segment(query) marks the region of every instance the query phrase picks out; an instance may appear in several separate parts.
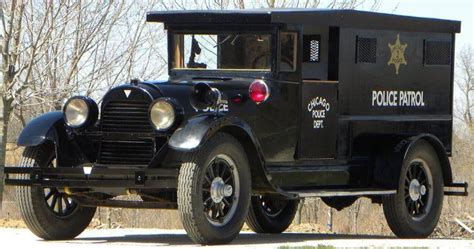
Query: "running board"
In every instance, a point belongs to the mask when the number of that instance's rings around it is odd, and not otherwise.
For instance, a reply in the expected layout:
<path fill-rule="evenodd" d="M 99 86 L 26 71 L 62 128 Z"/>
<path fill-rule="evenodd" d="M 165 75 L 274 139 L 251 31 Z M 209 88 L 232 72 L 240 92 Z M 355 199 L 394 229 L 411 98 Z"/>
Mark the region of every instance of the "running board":
<path fill-rule="evenodd" d="M 72 196 L 74 200 L 82 206 L 89 207 L 97 207 L 122 208 L 145 209 L 177 209 L 177 204 L 173 202 L 169 202 L 147 201 L 137 201 L 115 200 L 99 200 L 87 198 L 84 198 L 76 196 Z"/>
<path fill-rule="evenodd" d="M 289 193 L 298 196 L 299 198 L 314 197 L 328 197 L 351 196 L 363 196 L 384 195 L 389 195 L 396 194 L 397 190 L 391 190 L 369 189 L 357 189 L 353 190 L 349 189 L 322 190 L 318 189 L 319 190 L 313 190 L 293 191 L 289 191 Z"/>

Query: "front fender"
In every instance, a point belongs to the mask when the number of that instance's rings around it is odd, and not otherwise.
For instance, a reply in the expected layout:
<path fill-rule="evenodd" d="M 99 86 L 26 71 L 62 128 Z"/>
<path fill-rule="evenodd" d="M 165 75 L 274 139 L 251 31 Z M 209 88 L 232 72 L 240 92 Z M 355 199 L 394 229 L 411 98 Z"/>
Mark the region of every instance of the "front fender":
<path fill-rule="evenodd" d="M 22 146 L 35 146 L 39 145 L 48 140 L 55 141 L 55 130 L 57 125 L 64 122 L 62 112 L 56 111 L 58 112 L 52 112 L 46 113 L 30 121 L 27 125 L 22 131 L 17 141 L 17 145 Z"/>
<path fill-rule="evenodd" d="M 238 118 L 231 116 L 202 115 L 201 115 L 189 119 L 183 126 L 182 126 L 176 130 L 169 140 L 169 146 L 173 149 L 185 152 L 191 152 L 197 149 L 205 143 L 212 135 L 223 127 L 232 126 L 236 126 L 244 130 L 252 139 L 255 143 L 255 139 L 248 124 Z"/>
<path fill-rule="evenodd" d="M 252 164 L 251 170 L 252 174 L 252 183 L 254 190 L 269 191 L 283 195 L 289 198 L 295 198 L 295 196 L 282 190 L 271 182 L 271 177 L 266 169 L 264 160 L 260 145 L 250 126 L 245 121 L 233 116 L 199 115 L 190 119 L 176 131 L 169 139 L 169 145 L 172 149 L 183 152 L 192 152 L 198 149 L 218 131 L 222 131 L 227 132 L 239 138 Z"/>

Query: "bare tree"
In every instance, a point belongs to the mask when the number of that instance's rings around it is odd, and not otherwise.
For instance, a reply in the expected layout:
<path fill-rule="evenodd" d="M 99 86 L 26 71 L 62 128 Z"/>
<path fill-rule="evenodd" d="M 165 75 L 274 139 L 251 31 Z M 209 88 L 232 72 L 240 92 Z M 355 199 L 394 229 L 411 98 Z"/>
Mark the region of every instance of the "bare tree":
<path fill-rule="evenodd" d="M 22 26 L 23 13 L 25 12 L 25 4 L 19 4 L 15 1 L 12 1 L 8 6 L 3 0 L 0 4 L 1 9 L 0 16 L 2 23 L 3 32 L 2 33 L 2 42 L 1 46 L 2 58 L 1 70 L 2 74 L 2 82 L 0 85 L 1 107 L 2 107 L 0 119 L 1 134 L 0 149 L 0 165 L 3 165 L 5 161 L 7 136 L 8 126 L 12 109 L 11 107 L 15 96 L 19 92 L 21 87 L 14 87 L 15 75 L 15 65 L 18 59 L 18 54 L 20 50 L 20 30 Z"/>
<path fill-rule="evenodd" d="M 455 103 L 456 105 L 456 116 L 457 120 L 461 121 L 471 132 L 474 131 L 473 107 L 474 107 L 473 97 L 474 89 L 474 49 L 470 46 L 466 46 L 461 49 L 459 53 L 458 58 L 456 65 L 456 69 L 457 75 L 456 80 L 456 84 L 460 92 L 460 96 Z"/>
<path fill-rule="evenodd" d="M 305 204 L 305 199 L 301 199 L 298 205 L 296 214 L 294 219 L 294 223 L 297 225 L 300 225 L 302 222 L 302 213 L 303 207 Z"/>
<path fill-rule="evenodd" d="M 327 223 L 326 227 L 328 231 L 332 232 L 333 230 L 333 215 L 334 211 L 332 207 L 328 207 L 328 212 Z"/>
<path fill-rule="evenodd" d="M 219 10 L 230 9 L 245 9 L 268 8 L 317 8 L 340 9 L 353 9 L 362 8 L 372 10 L 376 10 L 380 8 L 381 2 L 380 0 L 251 0 L 185 0 L 165 0 L 161 2 L 164 9 L 215 9 Z"/>
<path fill-rule="evenodd" d="M 355 234 L 359 233 L 358 232 L 358 220 L 360 215 L 361 207 L 361 200 L 359 199 L 350 207 L 349 212 L 349 218 L 351 221 L 351 232 Z"/>
<path fill-rule="evenodd" d="M 0 14 L 2 29 L 2 41 L 1 46 L 2 64 L 0 68 L 3 77 L 0 89 L 3 117 L 0 121 L 3 136 L 0 142 L 0 165 L 4 164 L 7 138 L 12 123 L 18 124 L 17 130 L 24 126 L 29 118 L 48 111 L 60 109 L 64 100 L 74 94 L 82 94 L 95 97 L 119 82 L 124 82 L 133 77 L 156 77 L 166 69 L 165 53 L 160 50 L 165 41 L 162 25 L 145 25 L 145 13 L 157 6 L 160 1 L 154 0 L 137 3 L 129 1 L 74 1 L 70 0 L 58 1 L 25 1 L 11 0 L 0 2 Z"/>

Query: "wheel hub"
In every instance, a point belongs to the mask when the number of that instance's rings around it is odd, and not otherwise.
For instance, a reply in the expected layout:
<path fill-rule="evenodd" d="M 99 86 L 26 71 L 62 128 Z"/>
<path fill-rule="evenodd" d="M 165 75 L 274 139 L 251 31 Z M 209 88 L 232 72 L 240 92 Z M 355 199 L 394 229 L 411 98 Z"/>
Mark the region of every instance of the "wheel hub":
<path fill-rule="evenodd" d="M 417 179 L 412 179 L 409 186 L 409 194 L 412 201 L 416 201 L 426 194 L 426 186 L 421 184 L 420 183 Z"/>
<path fill-rule="evenodd" d="M 212 182 L 210 189 L 211 197 L 214 203 L 220 203 L 223 199 L 224 197 L 228 197 L 232 195 L 233 191 L 233 189 L 231 185 L 225 184 L 224 180 L 220 177 L 215 177 Z"/>
<path fill-rule="evenodd" d="M 432 207 L 433 199 L 433 180 L 430 169 L 426 161 L 419 158 L 416 158 L 410 162 L 405 174 L 404 189 L 405 189 L 404 194 L 405 203 L 408 213 L 414 221 L 419 221 L 425 218 L 430 212 Z"/>
<path fill-rule="evenodd" d="M 235 162 L 232 158 L 224 154 L 219 154 L 210 161 L 205 173 L 202 186 L 203 209 L 209 222 L 214 226 L 221 227 L 228 223 L 234 215 L 237 209 L 240 191 L 240 185 L 239 176 Z"/>

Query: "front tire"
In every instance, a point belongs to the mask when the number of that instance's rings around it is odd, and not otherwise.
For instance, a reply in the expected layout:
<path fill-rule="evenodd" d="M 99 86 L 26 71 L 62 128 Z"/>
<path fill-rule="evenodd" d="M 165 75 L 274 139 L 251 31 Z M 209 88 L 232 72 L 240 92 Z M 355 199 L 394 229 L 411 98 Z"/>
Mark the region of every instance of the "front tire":
<path fill-rule="evenodd" d="M 238 235 L 243 225 L 249 206 L 251 191 L 251 176 L 247 157 L 240 143 L 230 135 L 223 133 L 217 133 L 198 151 L 192 154 L 181 167 L 178 179 L 178 211 L 184 227 L 188 235 L 193 241 L 204 245 L 229 243 Z"/>
<path fill-rule="evenodd" d="M 408 152 L 402 166 L 399 182 L 399 187 L 396 195 L 386 196 L 383 199 L 383 208 L 385 216 L 389 226 L 394 234 L 402 238 L 426 238 L 433 232 L 438 222 L 442 208 L 444 192 L 443 193 L 444 186 L 442 172 L 438 157 L 432 146 L 424 140 L 419 140 Z"/>
<path fill-rule="evenodd" d="M 86 229 L 95 214 L 96 208 L 86 207 L 81 207 L 65 194 L 60 192 L 57 188 L 45 188 L 38 186 L 21 186 L 16 188 L 16 196 L 18 201 L 20 213 L 27 227 L 37 236 L 46 240 L 60 240 L 73 239 Z M 55 166 L 55 156 L 54 145 L 50 144 L 44 144 L 34 147 L 26 147 L 23 153 L 23 157 L 21 163 L 21 167 L 35 167 L 46 168 Z M 20 176 L 24 179 L 29 179 L 29 176 Z"/>
<path fill-rule="evenodd" d="M 291 224 L 297 211 L 299 200 L 292 200 L 286 199 L 280 196 L 272 195 L 266 195 L 262 196 L 253 196 L 251 200 L 251 205 L 246 220 L 246 222 L 250 229 L 256 233 L 268 233 L 275 234 L 284 232 Z"/>

